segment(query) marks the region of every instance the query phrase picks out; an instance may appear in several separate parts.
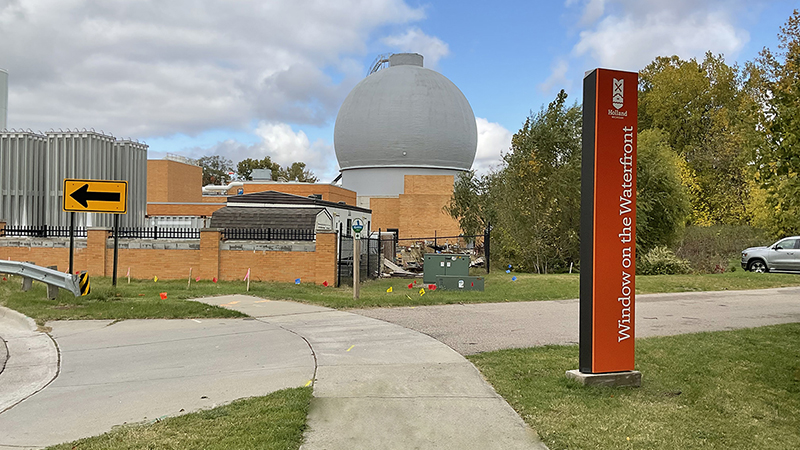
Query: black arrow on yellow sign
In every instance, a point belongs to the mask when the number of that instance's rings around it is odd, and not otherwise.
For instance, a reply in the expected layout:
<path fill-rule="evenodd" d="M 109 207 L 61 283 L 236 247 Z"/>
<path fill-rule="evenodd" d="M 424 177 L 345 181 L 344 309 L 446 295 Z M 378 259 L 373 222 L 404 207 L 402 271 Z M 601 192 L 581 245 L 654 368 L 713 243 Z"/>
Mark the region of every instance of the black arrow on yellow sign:
<path fill-rule="evenodd" d="M 84 207 L 88 207 L 88 201 L 95 201 L 118 202 L 120 201 L 120 192 L 108 192 L 88 191 L 89 185 L 85 184 L 70 194 L 72 198 Z"/>

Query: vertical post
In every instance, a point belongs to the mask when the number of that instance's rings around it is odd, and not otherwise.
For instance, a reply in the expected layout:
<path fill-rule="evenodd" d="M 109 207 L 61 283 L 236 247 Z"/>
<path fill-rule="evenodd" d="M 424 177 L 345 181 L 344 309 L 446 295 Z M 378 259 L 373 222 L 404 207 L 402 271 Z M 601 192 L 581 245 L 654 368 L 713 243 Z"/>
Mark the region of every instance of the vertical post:
<path fill-rule="evenodd" d="M 360 239 L 358 239 L 358 234 L 354 232 L 353 241 L 353 298 L 357 300 L 360 296 Z"/>
<path fill-rule="evenodd" d="M 112 286 L 116 287 L 117 285 L 118 256 L 118 238 L 119 218 L 119 214 L 114 214 L 114 246 L 113 263 Z"/>
<path fill-rule="evenodd" d="M 487 226 L 484 232 L 484 256 L 486 269 L 486 273 L 489 274 L 490 270 L 490 245 L 491 223 L 487 221 Z"/>
<path fill-rule="evenodd" d="M 438 247 L 437 236 L 437 232 L 435 229 L 434 234 L 434 250 L 438 250 L 437 247 Z"/>
<path fill-rule="evenodd" d="M 337 233 L 338 248 L 337 251 L 337 279 L 336 286 L 339 287 L 341 286 L 341 267 L 342 245 L 342 223 L 339 224 L 339 229 Z"/>
<path fill-rule="evenodd" d="M 70 212 L 70 229 L 69 233 L 70 239 L 69 265 L 69 274 L 72 275 L 74 274 L 74 232 L 75 212 Z"/>
<path fill-rule="evenodd" d="M 382 243 L 381 232 L 381 228 L 379 228 L 378 237 L 378 246 L 377 253 L 378 261 L 377 268 L 378 274 L 377 278 L 380 278 L 382 273 L 382 262 L 381 251 Z"/>

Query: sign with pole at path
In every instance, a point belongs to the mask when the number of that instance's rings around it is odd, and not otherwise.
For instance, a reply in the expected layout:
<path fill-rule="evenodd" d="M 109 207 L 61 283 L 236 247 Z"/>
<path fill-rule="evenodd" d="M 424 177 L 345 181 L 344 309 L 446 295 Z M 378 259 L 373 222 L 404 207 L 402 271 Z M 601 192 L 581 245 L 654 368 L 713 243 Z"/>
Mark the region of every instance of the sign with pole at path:
<path fill-rule="evenodd" d="M 595 68 L 584 79 L 581 196 L 580 358 L 579 370 L 569 371 L 567 375 L 586 384 L 639 386 L 642 374 L 634 370 L 634 353 L 636 209 L 636 149 L 638 102 L 638 73 Z"/>
<path fill-rule="evenodd" d="M 66 212 L 70 212 L 70 248 L 69 271 L 73 273 L 74 249 L 74 230 L 75 212 L 114 213 L 114 247 L 112 285 L 117 286 L 119 214 L 127 214 L 127 192 L 128 182 L 124 180 L 98 180 L 76 179 L 64 179 L 63 202 L 62 208 Z"/>

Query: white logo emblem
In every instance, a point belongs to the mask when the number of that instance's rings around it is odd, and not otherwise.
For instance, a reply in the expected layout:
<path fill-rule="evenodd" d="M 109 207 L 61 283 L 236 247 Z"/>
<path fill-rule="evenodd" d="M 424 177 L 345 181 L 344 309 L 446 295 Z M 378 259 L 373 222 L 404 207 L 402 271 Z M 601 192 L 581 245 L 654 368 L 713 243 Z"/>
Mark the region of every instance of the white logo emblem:
<path fill-rule="evenodd" d="M 623 107 L 623 97 L 624 79 L 613 79 L 613 88 L 612 105 L 618 110 Z"/>

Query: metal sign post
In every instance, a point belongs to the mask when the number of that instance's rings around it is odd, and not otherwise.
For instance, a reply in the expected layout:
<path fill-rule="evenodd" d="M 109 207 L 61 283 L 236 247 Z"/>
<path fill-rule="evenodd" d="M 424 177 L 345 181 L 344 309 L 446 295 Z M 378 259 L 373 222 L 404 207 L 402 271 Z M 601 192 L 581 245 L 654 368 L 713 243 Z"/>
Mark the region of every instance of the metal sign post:
<path fill-rule="evenodd" d="M 358 234 L 354 235 L 353 248 L 353 298 L 357 300 L 360 298 L 360 241 Z"/>
<path fill-rule="evenodd" d="M 353 298 L 357 300 L 360 296 L 360 233 L 363 229 L 363 224 L 360 219 L 355 219 L 352 226 L 352 230 L 354 231 L 353 254 Z"/>
<path fill-rule="evenodd" d="M 70 241 L 69 264 L 69 273 L 71 276 L 74 272 L 74 231 L 75 213 L 71 211 L 70 216 Z"/>
<path fill-rule="evenodd" d="M 112 286 L 117 287 L 118 256 L 118 240 L 119 218 L 119 214 L 114 214 L 114 226 L 113 230 L 114 240 L 113 270 L 112 281 Z"/>

